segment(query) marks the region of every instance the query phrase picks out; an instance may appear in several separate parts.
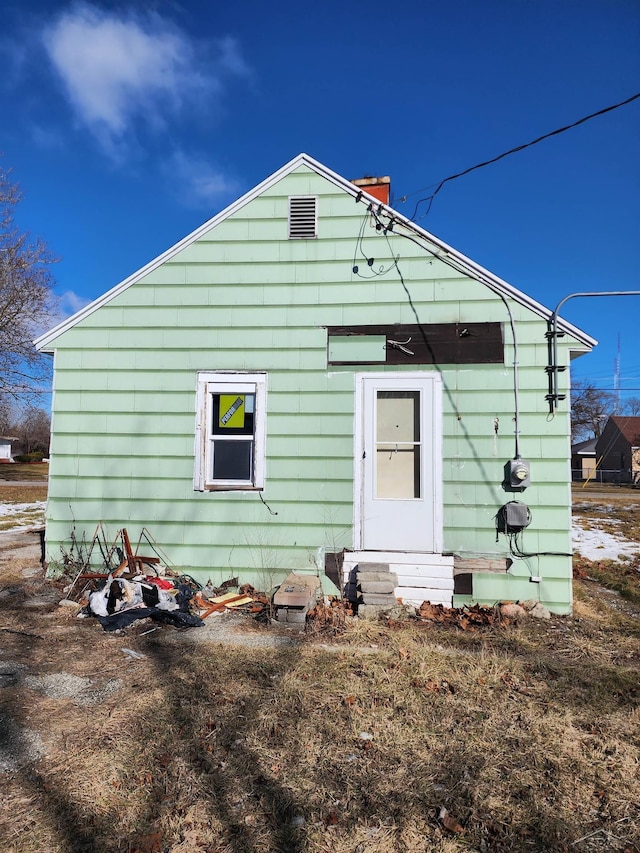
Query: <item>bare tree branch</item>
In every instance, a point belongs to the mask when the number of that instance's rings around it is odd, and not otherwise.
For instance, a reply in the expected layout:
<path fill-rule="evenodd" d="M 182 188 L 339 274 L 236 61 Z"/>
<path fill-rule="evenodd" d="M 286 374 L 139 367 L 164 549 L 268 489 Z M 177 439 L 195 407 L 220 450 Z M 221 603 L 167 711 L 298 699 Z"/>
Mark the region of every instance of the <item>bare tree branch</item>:
<path fill-rule="evenodd" d="M 571 384 L 571 425 L 573 442 L 599 437 L 609 416 L 613 413 L 615 405 L 615 399 L 612 393 L 596 388 L 594 384 L 587 380 L 583 381 L 577 380 Z"/>
<path fill-rule="evenodd" d="M 23 231 L 14 222 L 14 212 L 22 197 L 19 187 L 10 179 L 10 172 L 0 168 L 0 393 L 21 396 L 43 382 L 48 382 L 51 368 L 49 359 L 36 351 L 32 342 L 49 320 L 54 317 L 56 300 L 53 293 L 54 280 L 50 268 L 56 260 L 43 242 Z"/>
<path fill-rule="evenodd" d="M 636 397 L 631 397 L 626 400 L 624 407 L 624 413 L 633 416 L 640 416 L 640 398 Z"/>

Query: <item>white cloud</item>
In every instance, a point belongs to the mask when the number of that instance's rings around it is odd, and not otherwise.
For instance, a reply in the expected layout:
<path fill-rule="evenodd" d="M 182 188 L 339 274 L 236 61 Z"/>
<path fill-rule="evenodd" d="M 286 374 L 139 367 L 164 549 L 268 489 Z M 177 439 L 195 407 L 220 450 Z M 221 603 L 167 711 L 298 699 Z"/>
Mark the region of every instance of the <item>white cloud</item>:
<path fill-rule="evenodd" d="M 174 189 L 181 203 L 193 207 L 206 207 L 223 202 L 235 196 L 238 190 L 236 183 L 210 162 L 200 156 L 192 156 L 181 150 L 175 150 L 171 156 L 164 162 L 162 170 L 167 180 Z"/>
<path fill-rule="evenodd" d="M 90 300 L 83 297 L 70 290 L 67 290 L 59 296 L 58 305 L 58 317 L 55 322 L 60 322 L 76 313 L 89 304 Z"/>
<path fill-rule="evenodd" d="M 62 13 L 45 31 L 43 37 L 46 51 L 63 84 L 68 99 L 78 119 L 110 150 L 126 141 L 126 135 L 134 131 L 134 123 L 154 128 L 163 127 L 168 116 L 179 112 L 191 104 L 197 103 L 199 111 L 216 96 L 220 97 L 230 77 L 246 77 L 250 73 L 236 42 L 228 37 L 206 45 L 193 40 L 173 23 L 156 14 L 148 13 L 106 11 L 83 2 Z"/>
<path fill-rule="evenodd" d="M 38 337 L 47 332 L 51 329 L 74 315 L 85 307 L 92 301 L 76 293 L 72 290 L 67 290 L 63 292 L 56 294 L 56 302 L 55 307 L 51 314 L 42 320 L 34 330 L 34 337 Z"/>

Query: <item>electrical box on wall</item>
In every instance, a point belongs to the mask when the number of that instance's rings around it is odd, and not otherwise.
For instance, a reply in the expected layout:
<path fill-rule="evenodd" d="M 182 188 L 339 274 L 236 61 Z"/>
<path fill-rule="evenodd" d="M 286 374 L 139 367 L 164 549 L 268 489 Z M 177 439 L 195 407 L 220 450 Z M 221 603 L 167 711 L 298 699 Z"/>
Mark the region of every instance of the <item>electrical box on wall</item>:
<path fill-rule="evenodd" d="M 530 461 L 519 458 L 508 461 L 505 465 L 505 477 L 503 485 L 507 491 L 522 491 L 528 487 L 531 483 L 530 474 Z"/>
<path fill-rule="evenodd" d="M 531 513 L 526 504 L 517 501 L 513 501 L 501 507 L 496 515 L 496 528 L 498 533 L 509 534 L 519 533 L 525 529 L 531 523 Z"/>

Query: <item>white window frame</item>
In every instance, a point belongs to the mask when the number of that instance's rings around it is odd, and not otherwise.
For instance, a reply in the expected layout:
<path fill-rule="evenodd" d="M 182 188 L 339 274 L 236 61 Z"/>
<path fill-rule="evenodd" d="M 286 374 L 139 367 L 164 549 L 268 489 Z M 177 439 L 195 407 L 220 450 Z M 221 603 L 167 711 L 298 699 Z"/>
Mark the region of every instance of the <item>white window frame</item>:
<path fill-rule="evenodd" d="M 266 373 L 200 371 L 197 375 L 194 483 L 194 491 L 264 490 L 266 445 L 266 400 L 267 378 Z M 214 479 L 209 473 L 213 471 L 212 456 L 216 439 L 212 432 L 212 394 L 255 394 L 253 453 L 253 478 L 249 480 Z M 229 437 L 218 436 L 218 440 L 229 440 Z"/>

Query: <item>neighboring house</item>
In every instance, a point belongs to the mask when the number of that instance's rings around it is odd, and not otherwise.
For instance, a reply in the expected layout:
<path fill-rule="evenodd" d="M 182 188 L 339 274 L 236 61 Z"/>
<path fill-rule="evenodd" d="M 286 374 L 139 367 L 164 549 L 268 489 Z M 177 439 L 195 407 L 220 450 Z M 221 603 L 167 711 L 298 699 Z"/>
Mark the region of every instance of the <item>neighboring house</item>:
<path fill-rule="evenodd" d="M 302 154 L 151 263 L 36 341 L 39 350 L 55 354 L 51 458 L 47 515 L 47 559 L 55 566 L 72 533 L 90 540 L 99 521 L 112 533 L 126 525 L 133 541 L 145 527 L 175 563 L 203 581 L 238 577 L 268 591 L 292 570 L 318 572 L 328 593 L 343 585 L 355 565 L 374 562 L 392 566 L 400 578 L 396 594 L 408 601 L 441 601 L 453 603 L 537 598 L 559 613 L 571 610 L 570 473 L 569 417 L 566 402 L 551 419 L 546 398 L 547 327 L 550 311 L 388 207 L 388 178 L 356 185 Z M 591 349 L 594 339 L 560 320 L 559 362 Z M 506 485 L 519 442 L 520 454 L 532 464 L 530 488 Z M 502 506 L 516 498 L 508 536 L 497 533 Z M 568 371 L 559 374 L 565 394 Z"/>
<path fill-rule="evenodd" d="M 18 440 L 16 437 L 6 436 L 0 436 L 0 463 L 9 463 L 14 461 L 13 458 L 16 452 L 15 445 Z"/>
<path fill-rule="evenodd" d="M 601 435 L 597 441 L 596 450 L 596 455 L 598 459 L 598 479 L 602 482 L 633 483 L 640 484 L 640 416 L 610 416 Z"/>
<path fill-rule="evenodd" d="M 588 440 L 577 443 L 571 446 L 571 458 L 572 480 L 585 480 L 593 478 L 596 472 L 596 447 L 597 439 L 593 438 Z"/>

